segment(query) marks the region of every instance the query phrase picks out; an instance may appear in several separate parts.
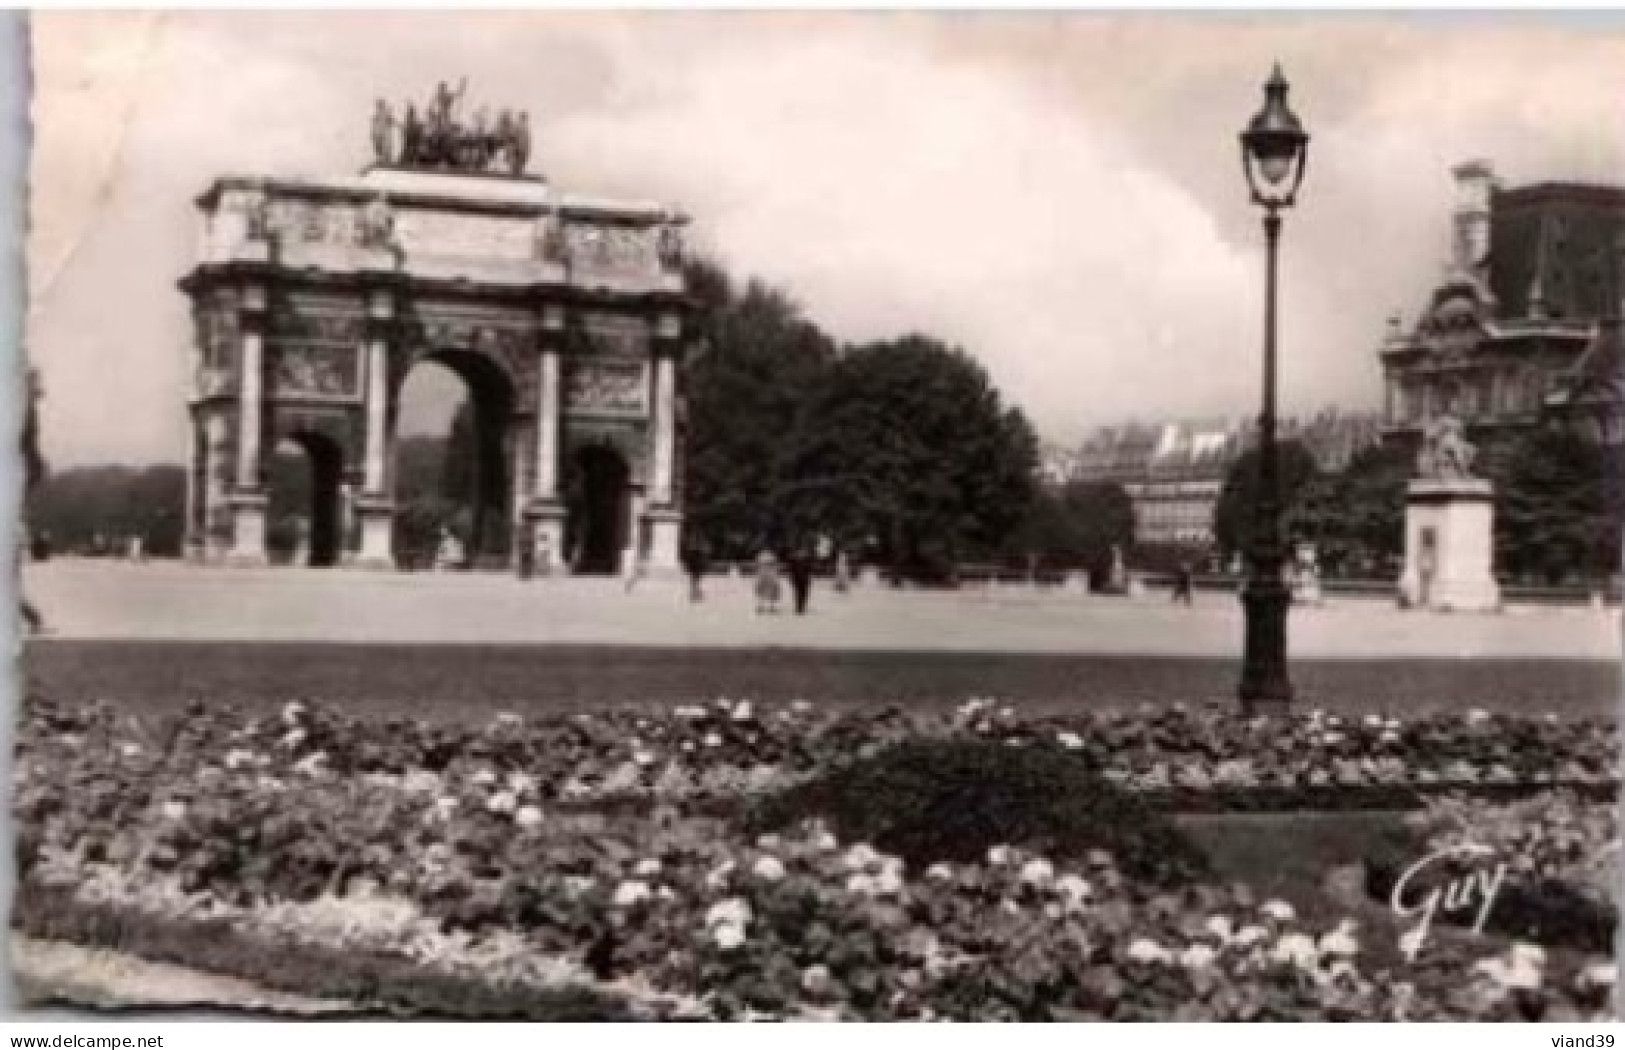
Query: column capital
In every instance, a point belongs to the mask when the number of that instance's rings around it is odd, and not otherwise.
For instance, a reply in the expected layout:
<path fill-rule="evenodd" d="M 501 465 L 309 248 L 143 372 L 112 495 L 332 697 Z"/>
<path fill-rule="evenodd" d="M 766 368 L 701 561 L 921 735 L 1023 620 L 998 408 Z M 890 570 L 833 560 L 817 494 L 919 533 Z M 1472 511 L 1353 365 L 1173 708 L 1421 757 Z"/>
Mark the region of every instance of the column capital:
<path fill-rule="evenodd" d="M 566 314 L 563 306 L 555 304 L 549 304 L 541 307 L 538 313 L 541 333 L 545 335 L 554 335 L 562 333 L 566 327 Z"/>

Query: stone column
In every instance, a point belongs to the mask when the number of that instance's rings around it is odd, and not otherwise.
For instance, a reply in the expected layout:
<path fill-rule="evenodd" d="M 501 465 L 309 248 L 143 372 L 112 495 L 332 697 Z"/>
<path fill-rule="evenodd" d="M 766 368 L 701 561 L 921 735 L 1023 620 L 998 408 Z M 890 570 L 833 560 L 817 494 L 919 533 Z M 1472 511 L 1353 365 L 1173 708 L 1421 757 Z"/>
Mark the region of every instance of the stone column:
<path fill-rule="evenodd" d="M 675 363 L 671 353 L 659 352 L 654 360 L 654 424 L 651 496 L 653 504 L 661 506 L 671 503 L 675 448 Z"/>
<path fill-rule="evenodd" d="M 232 544 L 226 559 L 233 564 L 247 566 L 266 565 L 265 532 L 266 497 L 262 489 L 260 474 L 263 428 L 264 368 L 263 351 L 266 299 L 264 288 L 250 284 L 243 289 L 239 321 L 241 337 L 238 352 L 237 440 L 233 490 L 229 498 L 232 520 Z"/>
<path fill-rule="evenodd" d="M 557 348 L 544 336 L 538 359 L 538 398 L 535 453 L 536 463 L 534 498 L 540 501 L 556 501 L 557 495 L 559 445 L 559 356 Z"/>
<path fill-rule="evenodd" d="M 532 567 L 535 575 L 544 576 L 556 573 L 564 566 L 565 553 L 563 549 L 565 509 L 559 500 L 558 481 L 561 446 L 561 347 L 565 319 L 562 307 L 546 306 L 541 310 L 537 347 L 537 370 L 534 443 L 535 479 L 530 501 L 523 514 L 530 526 L 529 541 L 532 545 Z"/>
<path fill-rule="evenodd" d="M 653 352 L 651 394 L 650 470 L 647 507 L 644 514 L 649 529 L 648 566 L 652 572 L 674 572 L 680 570 L 680 539 L 683 513 L 674 501 L 676 386 L 676 368 L 682 331 L 680 318 L 673 314 L 658 318 Z"/>
<path fill-rule="evenodd" d="M 365 332 L 365 431 L 362 490 L 354 502 L 354 510 L 360 526 L 360 541 L 355 563 L 362 568 L 389 570 L 395 567 L 392 548 L 393 500 L 388 490 L 389 410 L 389 351 L 395 313 L 394 296 L 386 289 L 374 288 L 367 292 Z"/>

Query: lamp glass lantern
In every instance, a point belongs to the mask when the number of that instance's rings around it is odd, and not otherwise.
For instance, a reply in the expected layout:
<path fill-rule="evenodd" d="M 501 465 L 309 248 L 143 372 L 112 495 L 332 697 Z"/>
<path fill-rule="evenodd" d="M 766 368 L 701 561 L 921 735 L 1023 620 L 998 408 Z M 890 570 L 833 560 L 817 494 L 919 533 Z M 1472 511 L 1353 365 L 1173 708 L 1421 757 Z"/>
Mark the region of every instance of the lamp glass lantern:
<path fill-rule="evenodd" d="M 1258 113 L 1253 116 L 1240 136 L 1243 168 L 1254 201 L 1272 210 L 1291 206 L 1305 171 L 1309 138 L 1287 101 L 1289 86 L 1277 63 L 1265 87 L 1265 101 Z"/>

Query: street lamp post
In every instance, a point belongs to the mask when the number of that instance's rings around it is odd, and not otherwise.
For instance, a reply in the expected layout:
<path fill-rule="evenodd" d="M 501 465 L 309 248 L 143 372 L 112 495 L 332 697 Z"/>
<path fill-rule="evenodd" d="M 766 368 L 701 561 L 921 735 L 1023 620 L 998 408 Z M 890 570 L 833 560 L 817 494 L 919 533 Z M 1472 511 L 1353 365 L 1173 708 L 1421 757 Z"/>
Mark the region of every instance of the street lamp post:
<path fill-rule="evenodd" d="M 1262 411 L 1259 420 L 1259 486 L 1250 554 L 1250 575 L 1242 596 L 1245 614 L 1244 660 L 1239 695 L 1245 714 L 1284 709 L 1293 700 L 1286 655 L 1287 617 L 1292 596 L 1283 578 L 1285 554 L 1276 432 L 1276 315 L 1278 251 L 1282 209 L 1292 206 L 1306 167 L 1308 136 L 1286 102 L 1288 84 L 1277 64 L 1265 88 L 1265 103 L 1240 136 L 1243 167 L 1253 202 L 1265 208 L 1264 227 L 1267 248 Z"/>

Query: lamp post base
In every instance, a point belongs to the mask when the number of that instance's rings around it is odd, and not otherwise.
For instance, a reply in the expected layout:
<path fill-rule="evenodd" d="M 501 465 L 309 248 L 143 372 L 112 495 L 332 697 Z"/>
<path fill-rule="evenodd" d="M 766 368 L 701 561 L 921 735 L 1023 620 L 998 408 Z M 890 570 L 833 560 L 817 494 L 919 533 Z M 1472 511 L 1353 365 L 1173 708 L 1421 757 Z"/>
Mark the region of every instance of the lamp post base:
<path fill-rule="evenodd" d="M 1244 715 L 1283 713 L 1293 700 L 1293 689 L 1288 677 L 1286 655 L 1286 626 L 1291 597 L 1289 588 L 1276 575 L 1250 580 L 1242 596 L 1245 613 L 1244 664 L 1238 693 Z"/>

